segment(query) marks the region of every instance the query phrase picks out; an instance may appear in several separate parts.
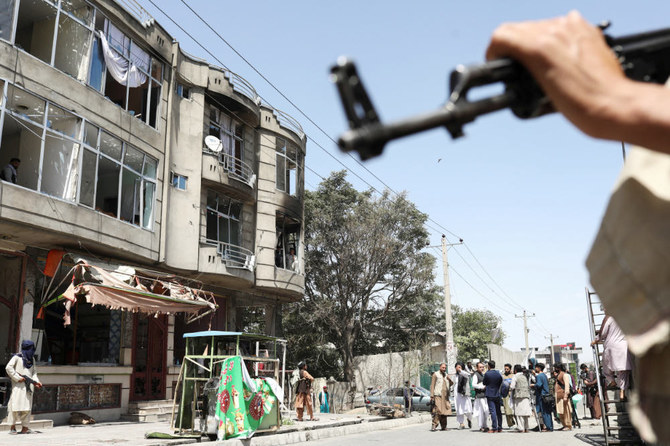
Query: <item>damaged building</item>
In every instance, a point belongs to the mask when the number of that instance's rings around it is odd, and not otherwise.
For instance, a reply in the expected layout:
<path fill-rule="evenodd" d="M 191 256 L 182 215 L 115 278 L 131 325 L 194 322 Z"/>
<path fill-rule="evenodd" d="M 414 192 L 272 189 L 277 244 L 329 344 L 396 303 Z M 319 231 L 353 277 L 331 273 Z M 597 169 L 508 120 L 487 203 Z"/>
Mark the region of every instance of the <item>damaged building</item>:
<path fill-rule="evenodd" d="M 23 339 L 33 339 L 37 345 L 37 364 L 44 389 L 35 395 L 33 415 L 63 423 L 73 410 L 84 411 L 100 421 L 118 419 L 132 402 L 171 399 L 184 350 L 183 333 L 208 329 L 236 331 L 260 330 L 269 335 L 281 335 L 280 304 L 297 300 L 304 295 L 303 199 L 306 138 L 297 120 L 263 103 L 253 86 L 237 74 L 187 54 L 171 36 L 139 7 L 131 9 L 111 0 L 0 0 L 0 168 L 18 164 L 0 183 L 0 355 L 4 365 Z"/>

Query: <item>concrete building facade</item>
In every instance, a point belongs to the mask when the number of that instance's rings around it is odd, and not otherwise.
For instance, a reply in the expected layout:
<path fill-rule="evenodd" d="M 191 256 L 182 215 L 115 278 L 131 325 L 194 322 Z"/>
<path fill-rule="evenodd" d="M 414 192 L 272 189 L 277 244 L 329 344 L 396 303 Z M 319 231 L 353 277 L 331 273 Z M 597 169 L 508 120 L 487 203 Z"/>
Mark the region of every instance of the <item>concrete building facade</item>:
<path fill-rule="evenodd" d="M 38 368 L 45 387 L 34 408 L 35 416 L 63 422 L 72 410 L 84 410 L 98 420 L 116 419 L 127 410 L 129 401 L 171 398 L 184 348 L 182 333 L 204 329 L 243 331 L 244 309 L 262 307 L 266 334 L 281 335 L 279 305 L 300 299 L 304 293 L 303 203 L 306 138 L 297 120 L 263 103 L 252 85 L 233 72 L 189 55 L 155 20 L 110 0 L 0 0 L 0 166 L 3 170 L 0 193 L 0 356 L 5 363 L 25 338 L 38 342 Z M 60 296 L 74 279 L 73 268 L 77 258 L 97 269 L 126 274 L 125 283 L 164 305 L 159 311 L 139 304 L 136 312 L 122 310 L 130 307 L 103 293 L 106 305 L 93 305 L 75 297 L 69 311 Z M 171 309 L 162 296 L 172 296 L 174 303 L 183 295 L 206 296 L 219 308 L 196 320 Z M 16 158 L 21 162 L 14 171 L 9 167 Z"/>

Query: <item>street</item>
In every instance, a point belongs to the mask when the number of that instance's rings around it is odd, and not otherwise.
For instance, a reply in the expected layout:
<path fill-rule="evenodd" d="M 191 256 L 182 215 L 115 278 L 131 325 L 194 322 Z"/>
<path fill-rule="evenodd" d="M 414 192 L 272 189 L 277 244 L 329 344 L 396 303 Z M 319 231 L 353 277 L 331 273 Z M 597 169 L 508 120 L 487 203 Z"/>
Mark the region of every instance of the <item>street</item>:
<path fill-rule="evenodd" d="M 361 446 L 382 444 L 386 446 L 405 446 L 409 444 L 434 444 L 438 443 L 453 444 L 499 445 L 532 444 L 540 443 L 544 446 L 604 444 L 604 440 L 602 427 L 599 423 L 591 425 L 588 421 L 583 423 L 583 428 L 567 432 L 538 433 L 534 432 L 523 434 L 506 430 L 498 434 L 481 433 L 477 431 L 450 429 L 445 432 L 430 432 L 428 423 L 381 431 L 374 431 L 362 434 L 346 435 L 346 442 L 351 445 Z M 343 444 L 343 438 L 337 437 L 323 440 L 310 441 L 310 445 L 319 446 L 334 446 Z M 449 417 L 449 423 L 455 423 L 455 418 Z"/>

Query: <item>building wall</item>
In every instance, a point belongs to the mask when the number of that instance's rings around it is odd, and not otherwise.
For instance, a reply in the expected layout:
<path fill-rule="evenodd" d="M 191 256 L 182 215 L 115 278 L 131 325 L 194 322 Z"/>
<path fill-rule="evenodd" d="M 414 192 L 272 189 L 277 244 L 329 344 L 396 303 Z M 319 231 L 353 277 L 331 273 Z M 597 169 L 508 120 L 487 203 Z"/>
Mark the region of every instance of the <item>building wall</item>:
<path fill-rule="evenodd" d="M 32 249 L 45 253 L 51 250 L 81 251 L 112 264 L 130 264 L 200 282 L 203 289 L 214 292 L 223 304 L 224 317 L 211 318 L 214 324 L 213 329 L 234 328 L 237 309 L 250 305 L 267 306 L 268 331 L 277 331 L 277 304 L 300 299 L 304 293 L 304 261 L 296 271 L 275 267 L 276 213 L 288 215 L 301 225 L 297 256 L 303 260 L 303 208 L 305 135 L 287 116 L 263 105 L 251 86 L 233 73 L 186 54 L 167 32 L 154 21 L 142 23 L 113 0 L 96 0 L 90 2 L 124 33 L 164 66 L 156 125 L 152 127 L 87 84 L 78 73 L 70 75 L 44 62 L 49 51 L 44 24 L 36 24 L 30 31 L 35 45 L 30 54 L 8 41 L 0 39 L 0 81 L 10 82 L 102 129 L 157 161 L 155 200 L 150 229 L 126 222 L 78 202 L 54 197 L 28 187 L 0 182 L 0 236 L 3 248 L 15 250 L 21 254 Z M 121 403 L 118 408 L 85 411 L 100 420 L 114 419 L 127 410 L 133 362 L 132 315 L 124 314 L 118 365 L 109 367 L 38 364 L 45 384 L 118 383 L 122 386 Z M 241 245 L 255 256 L 255 263 L 249 268 L 231 268 L 212 246 L 204 243 L 206 232 L 206 201 L 209 188 L 243 203 Z M 227 111 L 244 125 L 244 160 L 256 177 L 247 184 L 235 179 L 223 171 L 218 159 L 203 151 L 211 104 Z M 303 169 L 298 179 L 298 195 L 292 196 L 276 189 L 275 141 L 277 137 L 289 140 L 300 149 Z M 33 296 L 39 299 L 46 279 L 36 272 L 21 284 L 32 295 L 15 314 L 0 311 L 0 325 L 9 318 L 24 338 L 33 332 Z M 168 323 L 166 397 L 170 399 L 179 371 L 175 354 L 176 320 L 172 315 Z M 15 153 L 10 153 L 9 145 L 25 149 L 39 139 L 23 136 L 14 140 L 8 135 L 0 143 L 0 163 L 2 168 Z M 169 184 L 171 171 L 189 178 L 186 190 L 177 190 Z M 190 97 L 185 99 L 176 93 L 177 82 L 190 88 Z M 39 415 L 60 422 L 66 421 L 66 413 Z M 63 39 L 76 39 L 76 31 L 62 30 Z M 64 187 L 68 183 L 63 178 L 53 177 L 54 187 Z M 60 54 L 54 63 L 69 66 L 67 56 Z M 9 335 L 0 333 L 0 345 L 10 343 Z M 33 256 L 30 261 L 38 263 L 43 260 Z M 30 174 L 25 167 L 19 175 Z"/>

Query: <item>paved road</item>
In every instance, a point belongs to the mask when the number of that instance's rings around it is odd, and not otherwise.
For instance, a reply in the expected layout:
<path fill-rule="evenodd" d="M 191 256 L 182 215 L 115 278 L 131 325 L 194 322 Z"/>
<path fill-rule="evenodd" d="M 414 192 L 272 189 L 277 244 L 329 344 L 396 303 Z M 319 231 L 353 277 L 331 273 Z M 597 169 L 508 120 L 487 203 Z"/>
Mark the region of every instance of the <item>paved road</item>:
<path fill-rule="evenodd" d="M 344 440 L 348 445 L 357 446 L 397 446 L 443 444 L 464 445 L 468 444 L 500 446 L 504 445 L 539 444 L 543 446 L 588 445 L 605 444 L 601 424 L 593 425 L 587 421 L 582 423 L 584 427 L 572 431 L 545 433 L 528 433 L 524 434 L 506 430 L 498 434 L 481 433 L 477 431 L 449 429 L 445 432 L 430 432 L 428 423 L 388 430 L 371 432 L 363 434 L 348 435 L 344 437 L 313 441 L 308 442 L 310 446 L 331 446 L 342 445 Z M 451 417 L 448 422 L 456 422 Z"/>

